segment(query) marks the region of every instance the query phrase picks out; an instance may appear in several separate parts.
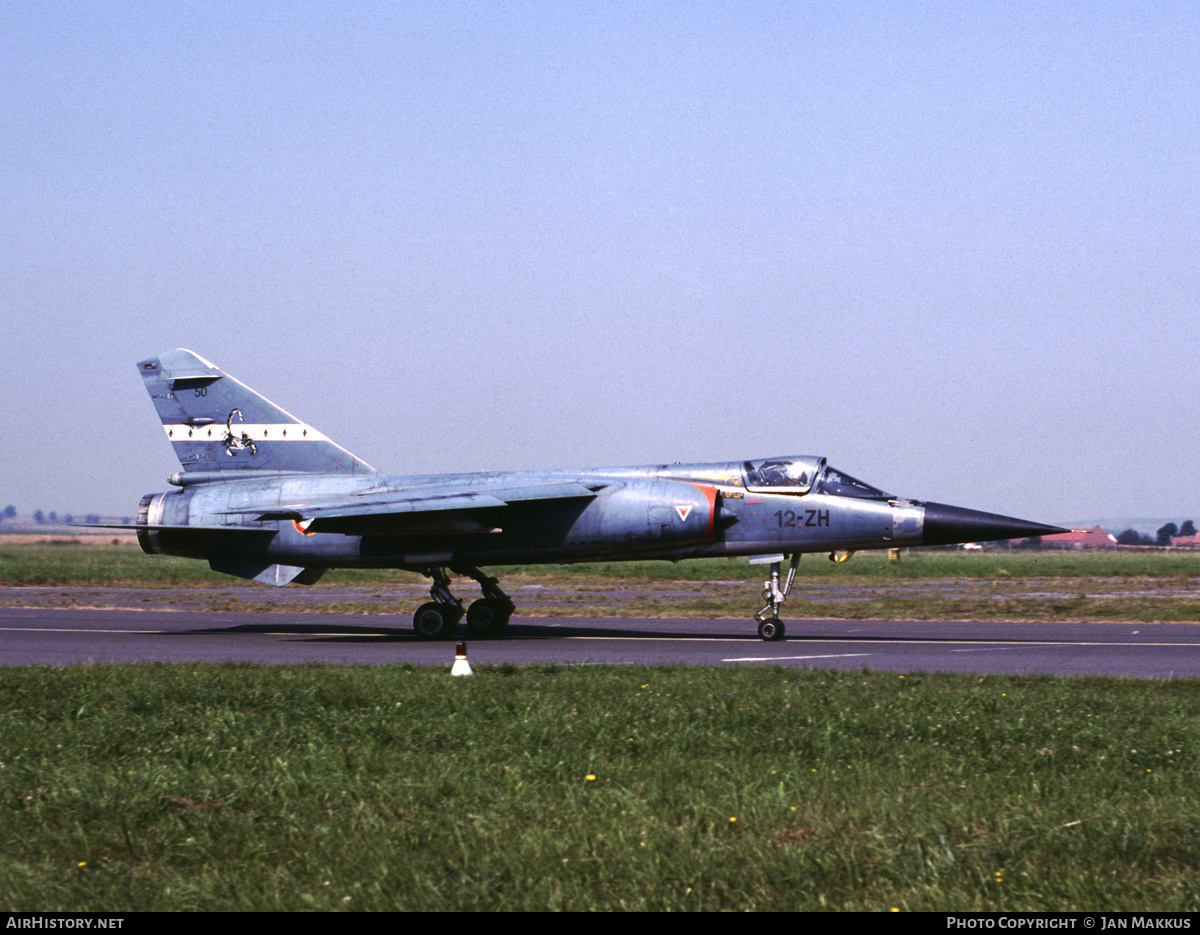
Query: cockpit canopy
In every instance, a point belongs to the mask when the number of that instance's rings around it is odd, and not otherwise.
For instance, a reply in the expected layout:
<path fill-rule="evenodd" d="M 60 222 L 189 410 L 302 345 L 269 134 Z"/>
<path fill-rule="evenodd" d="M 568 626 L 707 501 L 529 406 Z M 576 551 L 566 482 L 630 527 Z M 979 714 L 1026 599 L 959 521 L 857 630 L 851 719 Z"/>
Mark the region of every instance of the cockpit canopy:
<path fill-rule="evenodd" d="M 802 495 L 814 490 L 818 493 L 864 499 L 887 499 L 891 495 L 827 465 L 825 458 L 814 456 L 783 456 L 743 462 L 744 482 L 747 490 L 770 493 L 781 493 Z"/>
<path fill-rule="evenodd" d="M 810 456 L 795 456 L 791 457 L 776 457 L 744 462 L 744 481 L 747 489 L 753 491 L 805 494 L 810 491 L 825 463 L 825 458 Z"/>

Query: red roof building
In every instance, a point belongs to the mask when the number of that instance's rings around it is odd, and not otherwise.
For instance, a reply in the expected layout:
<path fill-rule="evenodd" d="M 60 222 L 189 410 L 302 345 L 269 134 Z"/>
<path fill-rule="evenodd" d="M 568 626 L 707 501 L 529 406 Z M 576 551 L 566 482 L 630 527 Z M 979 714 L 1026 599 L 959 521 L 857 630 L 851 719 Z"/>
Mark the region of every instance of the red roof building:
<path fill-rule="evenodd" d="M 1041 538 L 1041 544 L 1046 547 L 1083 550 L 1081 549 L 1115 548 L 1117 544 L 1116 538 L 1098 525 L 1089 530 L 1075 529 L 1065 533 L 1046 535 Z"/>

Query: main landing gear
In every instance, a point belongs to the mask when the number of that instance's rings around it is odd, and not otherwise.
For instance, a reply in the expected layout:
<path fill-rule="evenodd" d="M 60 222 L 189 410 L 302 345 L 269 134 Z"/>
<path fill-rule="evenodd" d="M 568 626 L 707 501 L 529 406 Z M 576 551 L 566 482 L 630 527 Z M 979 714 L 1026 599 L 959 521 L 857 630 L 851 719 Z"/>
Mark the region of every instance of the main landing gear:
<path fill-rule="evenodd" d="M 777 561 L 771 562 L 771 578 L 764 583 L 763 598 L 766 603 L 762 609 L 755 614 L 755 619 L 758 623 L 758 636 L 765 641 L 777 641 L 783 639 L 786 632 L 784 624 L 779 618 L 779 611 L 792 588 L 801 554 L 795 552 L 791 557 L 790 564 L 785 583 L 780 588 L 780 574 L 781 562 Z"/>
<path fill-rule="evenodd" d="M 479 583 L 483 596 L 464 610 L 463 602 L 449 591 L 450 577 L 446 568 L 430 566 L 421 569 L 422 573 L 433 581 L 430 591 L 432 600 L 420 606 L 414 615 L 413 621 L 414 629 L 420 638 L 429 640 L 453 638 L 459 622 L 465 614 L 469 631 L 474 637 L 485 638 L 500 636 L 505 631 L 515 607 L 511 599 L 499 588 L 497 579 L 489 577 L 473 566 L 451 566 L 450 571 L 471 578 Z"/>

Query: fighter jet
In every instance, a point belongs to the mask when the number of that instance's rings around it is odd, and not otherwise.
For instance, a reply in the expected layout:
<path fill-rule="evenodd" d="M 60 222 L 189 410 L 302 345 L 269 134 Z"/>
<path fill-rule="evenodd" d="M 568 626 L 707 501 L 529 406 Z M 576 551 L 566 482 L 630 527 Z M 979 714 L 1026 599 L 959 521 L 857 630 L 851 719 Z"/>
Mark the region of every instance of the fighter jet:
<path fill-rule="evenodd" d="M 415 612 L 412 625 L 421 639 L 449 639 L 464 616 L 470 633 L 484 638 L 502 635 L 515 609 L 512 599 L 480 568 L 492 565 L 748 556 L 750 561 L 770 565 L 763 606 L 754 616 L 761 639 L 775 641 L 786 635 L 779 613 L 791 589 L 802 553 L 828 553 L 839 560 L 859 550 L 999 540 L 1063 532 L 1059 527 L 888 494 L 829 465 L 823 457 L 807 455 L 760 458 L 719 463 L 407 476 L 387 476 L 191 351 L 176 348 L 136 364 L 182 468 L 168 479 L 175 489 L 143 496 L 134 526 L 144 552 L 204 559 L 215 571 L 277 586 L 314 583 L 330 568 L 396 568 L 420 573 L 431 580 L 430 599 Z M 482 596 L 468 606 L 451 592 L 451 574 L 477 581 Z M 790 555 L 786 577 L 780 567 Z"/>

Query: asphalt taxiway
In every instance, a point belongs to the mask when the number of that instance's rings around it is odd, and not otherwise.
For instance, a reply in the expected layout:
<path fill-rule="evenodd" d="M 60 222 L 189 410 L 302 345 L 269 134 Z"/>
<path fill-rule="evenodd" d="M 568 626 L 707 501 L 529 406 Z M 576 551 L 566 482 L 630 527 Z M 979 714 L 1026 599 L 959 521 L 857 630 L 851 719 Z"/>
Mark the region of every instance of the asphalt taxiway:
<path fill-rule="evenodd" d="M 1200 677 L 1200 624 L 1048 623 L 901 621 L 786 620 L 788 640 L 762 643 L 749 620 L 633 619 L 514 617 L 505 639 L 473 640 L 461 626 L 474 665 L 558 663 L 563 664 L 726 665 L 875 669 L 908 673 L 945 671 L 985 674 L 1103 675 L 1147 678 Z M 455 643 L 418 641 L 406 617 L 336 614 L 102 610 L 42 607 L 1 607 L 0 612 L 0 665 L 69 665 L 163 661 L 275 664 L 382 664 L 451 665 Z"/>

